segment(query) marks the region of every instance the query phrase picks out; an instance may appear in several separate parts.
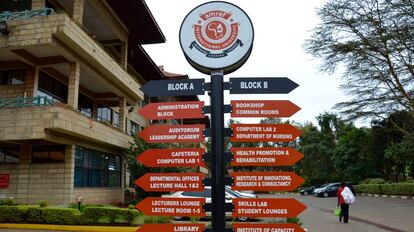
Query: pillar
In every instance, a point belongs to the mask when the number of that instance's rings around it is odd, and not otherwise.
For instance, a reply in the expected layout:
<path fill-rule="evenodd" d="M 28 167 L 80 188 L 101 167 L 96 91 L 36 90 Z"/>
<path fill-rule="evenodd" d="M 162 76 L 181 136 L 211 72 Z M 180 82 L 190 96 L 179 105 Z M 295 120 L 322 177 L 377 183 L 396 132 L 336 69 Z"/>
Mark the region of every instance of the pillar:
<path fill-rule="evenodd" d="M 70 64 L 70 68 L 68 88 L 68 95 L 67 104 L 71 107 L 76 110 L 78 107 L 79 86 L 80 76 L 80 64 L 77 62 Z"/>
<path fill-rule="evenodd" d="M 76 196 L 73 196 L 74 188 L 75 167 L 75 156 L 76 146 L 74 145 L 67 145 L 65 149 L 65 155 L 64 176 L 64 187 L 63 185 L 64 191 L 63 202 L 61 203 L 66 204 L 73 203 Z"/>
<path fill-rule="evenodd" d="M 120 59 L 120 63 L 121 67 L 125 69 L 126 70 L 127 70 L 128 60 L 128 43 L 124 42 L 121 44 Z"/>
<path fill-rule="evenodd" d="M 26 97 L 33 97 L 37 96 L 38 85 L 39 77 L 39 70 L 40 70 L 39 66 L 33 66 L 35 67 L 31 67 L 27 70 L 25 80 L 25 93 Z"/>
<path fill-rule="evenodd" d="M 127 109 L 126 102 L 126 98 L 124 97 L 120 97 L 119 100 L 119 121 L 120 130 L 125 133 L 126 121 L 126 107 Z"/>
<path fill-rule="evenodd" d="M 76 23 L 81 24 L 83 23 L 84 7 L 85 3 L 84 0 L 74 0 L 73 3 L 73 10 L 72 15 L 73 19 Z"/>
<path fill-rule="evenodd" d="M 32 7 L 31 5 L 32 10 L 36 10 L 40 9 L 45 8 L 46 4 L 45 6 L 45 0 L 32 0 Z"/>

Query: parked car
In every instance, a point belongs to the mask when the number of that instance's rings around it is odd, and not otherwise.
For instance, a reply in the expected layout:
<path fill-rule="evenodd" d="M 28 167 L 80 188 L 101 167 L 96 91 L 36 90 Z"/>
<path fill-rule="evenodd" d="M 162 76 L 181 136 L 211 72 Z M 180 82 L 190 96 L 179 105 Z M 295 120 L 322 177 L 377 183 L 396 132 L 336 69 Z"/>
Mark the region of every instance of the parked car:
<path fill-rule="evenodd" d="M 312 194 L 313 195 L 315 195 L 316 192 L 321 189 L 327 186 L 328 185 L 332 183 L 327 183 L 325 184 L 324 184 L 320 186 L 313 189 Z"/>
<path fill-rule="evenodd" d="M 342 183 L 337 182 L 336 183 L 332 183 L 328 184 L 323 187 L 316 189 L 314 193 L 314 196 L 321 197 L 335 197 L 337 196 L 337 192 L 341 184 Z M 352 185 L 353 184 L 347 183 L 347 188 L 348 186 L 355 195 L 355 191 Z"/>
<path fill-rule="evenodd" d="M 162 197 L 181 198 L 204 198 L 206 199 L 206 203 L 211 203 L 211 186 L 205 186 L 205 190 L 201 192 L 181 191 L 175 192 L 171 194 L 166 195 L 162 195 Z M 230 189 L 231 188 L 226 187 L 225 190 L 225 198 L 226 198 L 225 202 L 227 203 L 231 203 L 233 198 L 253 198 L 251 197 L 247 197 L 242 195 L 235 191 Z M 248 221 L 248 217 L 239 217 L 236 219 L 243 222 Z M 185 218 L 186 217 L 179 216 L 175 216 L 174 219 L 177 220 L 181 220 Z M 226 217 L 231 217 L 232 213 L 233 212 L 226 212 Z M 211 212 L 206 212 L 206 217 L 211 217 Z"/>
<path fill-rule="evenodd" d="M 226 191 L 232 192 L 236 192 L 235 193 L 240 195 L 245 198 L 257 198 L 257 194 L 256 196 L 252 191 L 243 191 L 233 190 L 232 191 L 231 186 L 226 185 Z"/>
<path fill-rule="evenodd" d="M 323 185 L 319 184 L 316 184 L 318 185 L 314 185 L 309 187 L 305 187 L 301 188 L 299 192 L 300 192 L 301 195 L 310 195 L 312 194 L 314 189 L 318 188 Z"/>

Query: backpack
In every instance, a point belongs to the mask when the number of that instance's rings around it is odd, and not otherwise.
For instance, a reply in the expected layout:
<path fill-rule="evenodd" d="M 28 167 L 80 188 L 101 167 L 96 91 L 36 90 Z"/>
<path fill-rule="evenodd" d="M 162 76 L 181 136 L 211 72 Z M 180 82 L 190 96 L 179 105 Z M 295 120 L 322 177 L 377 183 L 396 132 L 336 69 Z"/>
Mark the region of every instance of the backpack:
<path fill-rule="evenodd" d="M 348 187 L 345 187 L 343 191 L 341 192 L 341 196 L 343 197 L 346 204 L 353 204 L 355 201 L 355 197 L 352 192 Z"/>

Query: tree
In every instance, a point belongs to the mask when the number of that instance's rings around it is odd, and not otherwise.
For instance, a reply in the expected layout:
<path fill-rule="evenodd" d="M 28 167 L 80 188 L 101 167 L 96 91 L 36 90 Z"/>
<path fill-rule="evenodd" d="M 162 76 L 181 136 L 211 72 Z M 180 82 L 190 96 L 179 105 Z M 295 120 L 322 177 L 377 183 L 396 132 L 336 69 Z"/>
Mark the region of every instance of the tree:
<path fill-rule="evenodd" d="M 350 119 L 378 117 L 385 118 L 389 113 L 399 110 L 404 110 L 414 115 L 414 67 L 413 63 L 414 57 L 414 4 L 412 0 L 330 0 L 317 12 L 323 22 L 314 28 L 312 36 L 305 43 L 306 52 L 324 59 L 320 70 L 331 73 L 343 65 L 345 69 L 343 76 L 345 83 L 341 86 L 352 99 L 348 101 L 339 103 L 335 106 Z"/>

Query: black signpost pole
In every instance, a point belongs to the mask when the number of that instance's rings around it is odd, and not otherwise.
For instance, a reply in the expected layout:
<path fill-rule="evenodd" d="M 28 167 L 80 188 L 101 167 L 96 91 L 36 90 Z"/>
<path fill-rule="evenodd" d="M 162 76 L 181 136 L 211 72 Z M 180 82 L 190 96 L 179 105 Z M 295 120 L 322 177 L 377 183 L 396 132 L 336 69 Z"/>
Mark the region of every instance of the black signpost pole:
<path fill-rule="evenodd" d="M 215 232 L 225 232 L 225 177 L 224 179 L 225 174 L 224 139 L 224 105 L 223 70 L 217 70 L 211 72 L 211 120 L 212 156 L 211 174 L 212 176 L 211 180 L 212 188 L 212 230 Z"/>

